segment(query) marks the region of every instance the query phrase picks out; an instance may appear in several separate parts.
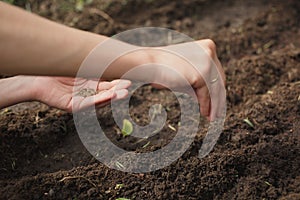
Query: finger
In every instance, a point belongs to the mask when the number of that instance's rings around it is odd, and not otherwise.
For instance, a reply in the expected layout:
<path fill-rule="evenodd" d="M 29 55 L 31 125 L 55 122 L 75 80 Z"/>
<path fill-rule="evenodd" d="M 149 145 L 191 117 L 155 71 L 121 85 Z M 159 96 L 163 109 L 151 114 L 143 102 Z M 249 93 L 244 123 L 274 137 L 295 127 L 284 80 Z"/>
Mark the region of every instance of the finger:
<path fill-rule="evenodd" d="M 116 91 L 115 90 L 116 96 L 113 98 L 100 103 L 96 104 L 96 108 L 100 108 L 105 106 L 108 105 L 111 101 L 112 100 L 119 100 L 125 98 L 128 94 L 129 93 L 128 90 L 124 89 Z"/>
<path fill-rule="evenodd" d="M 218 106 L 215 104 L 219 104 L 217 103 L 212 103 L 213 101 L 211 103 L 211 108 L 209 116 L 209 121 L 214 121 L 218 116 L 217 111 L 218 113 L 218 108 L 217 110 Z"/>
<path fill-rule="evenodd" d="M 196 91 L 197 98 L 200 105 L 200 111 L 203 116 L 208 117 L 209 117 L 210 111 L 210 97 L 209 92 L 207 88 L 208 87 L 203 87 L 201 88 L 197 88 Z"/>
<path fill-rule="evenodd" d="M 225 80 L 225 76 L 224 71 L 218 69 L 217 74 L 216 76 L 211 77 L 211 80 L 216 79 L 216 81 L 212 82 L 209 83 L 209 88 L 211 100 L 211 106 L 210 117 L 210 121 L 214 121 L 216 118 L 223 117 L 225 109 L 226 109 L 226 97 Z M 222 69 L 222 68 L 220 65 L 219 67 Z"/>
<path fill-rule="evenodd" d="M 226 77 L 225 72 L 220 61 L 217 57 L 216 55 L 214 61 L 215 63 L 218 71 L 218 75 L 221 76 L 224 86 L 226 85 Z"/>
<path fill-rule="evenodd" d="M 110 82 L 104 81 L 102 81 L 98 83 L 97 91 L 100 92 L 98 91 L 108 90 L 110 89 L 115 85 Z"/>
<path fill-rule="evenodd" d="M 123 89 L 115 91 L 116 95 L 113 99 L 114 100 L 119 100 L 124 98 L 127 97 L 128 93 L 129 93 L 127 89 Z"/>
<path fill-rule="evenodd" d="M 131 81 L 127 80 L 120 79 L 116 80 L 115 80 L 111 82 L 115 87 L 116 91 L 117 90 L 125 89 L 131 86 Z"/>
<path fill-rule="evenodd" d="M 106 90 L 108 91 L 101 92 L 93 96 L 90 97 L 94 97 L 94 101 L 93 104 L 98 104 L 103 102 L 108 101 L 116 97 L 116 92 L 113 90 Z"/>
<path fill-rule="evenodd" d="M 218 82 L 215 83 L 211 85 L 210 86 L 210 94 L 211 100 L 210 98 L 211 104 L 211 106 L 209 118 L 210 121 L 214 121 L 217 115 L 217 114 L 219 107 L 219 102 L 218 98 L 219 94 L 217 93 L 219 93 Z M 222 80 L 217 80 L 220 81 Z"/>
<path fill-rule="evenodd" d="M 97 90 L 99 91 L 104 90 L 109 90 L 113 88 L 113 86 L 115 90 L 121 89 L 125 89 L 129 87 L 131 85 L 131 81 L 127 80 L 123 80 L 119 79 L 117 80 L 116 80 L 109 82 L 105 81 L 99 82 Z"/>
<path fill-rule="evenodd" d="M 214 119 L 217 118 L 224 117 L 226 106 L 226 91 L 222 82 L 221 80 L 217 88 L 213 90 L 212 91 L 212 101 L 211 118 L 212 120 L 216 120 Z"/>
<path fill-rule="evenodd" d="M 109 104 L 110 104 L 111 100 L 110 98 L 109 100 L 107 100 L 101 103 L 96 104 L 96 108 L 101 108 Z"/>

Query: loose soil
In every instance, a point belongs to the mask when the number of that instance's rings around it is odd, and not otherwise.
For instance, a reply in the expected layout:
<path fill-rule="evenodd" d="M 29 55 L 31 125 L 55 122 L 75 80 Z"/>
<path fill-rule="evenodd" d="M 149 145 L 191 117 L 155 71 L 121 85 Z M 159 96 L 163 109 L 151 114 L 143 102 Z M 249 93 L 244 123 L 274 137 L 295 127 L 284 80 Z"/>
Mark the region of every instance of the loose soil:
<path fill-rule="evenodd" d="M 205 129 L 200 129 L 192 145 L 181 158 L 169 166 L 154 172 L 142 174 L 132 174 L 110 169 L 92 157 L 82 144 L 77 134 L 72 115 L 36 102 L 20 104 L 0 111 L 0 199 L 116 199 L 122 197 L 132 199 L 283 199 L 300 199 L 300 75 L 300 2 L 296 0 L 274 1 L 240 1 L 236 0 L 222 1 L 193 0 L 189 1 L 140 1 L 124 0 L 94 1 L 81 11 L 75 11 L 70 1 L 30 0 L 25 6 L 21 1 L 15 1 L 22 7 L 30 8 L 33 12 L 58 22 L 81 29 L 111 36 L 124 30 L 144 26 L 158 26 L 174 29 L 187 34 L 195 39 L 210 38 L 216 42 L 219 56 L 223 64 L 227 77 L 228 110 L 224 130 L 212 152 L 203 159 L 198 159 L 198 151 L 205 135 Z M 179 105 L 172 92 L 159 90 L 146 86 L 137 90 L 131 98 L 130 113 L 136 123 L 147 124 L 149 120 L 148 113 L 150 106 L 160 102 L 167 109 L 168 123 L 176 128 L 180 117 Z M 111 115 L 110 105 L 98 110 L 98 117 L 107 135 L 114 143 L 127 150 L 144 151 L 153 151 L 169 143 L 177 132 L 167 126 L 159 133 L 150 139 L 149 146 L 142 148 L 148 141 L 138 141 L 133 138 L 123 138 Z M 252 122 L 253 127 L 243 120 L 248 119 Z M 116 184 L 123 184 L 121 188 Z"/>

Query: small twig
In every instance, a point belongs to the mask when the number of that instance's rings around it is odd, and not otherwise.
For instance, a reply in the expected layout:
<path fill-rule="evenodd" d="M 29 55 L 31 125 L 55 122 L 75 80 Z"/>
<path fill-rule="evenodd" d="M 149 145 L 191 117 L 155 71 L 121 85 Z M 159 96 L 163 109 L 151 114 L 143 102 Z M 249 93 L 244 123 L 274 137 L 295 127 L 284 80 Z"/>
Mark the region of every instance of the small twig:
<path fill-rule="evenodd" d="M 300 85 L 300 81 L 295 82 L 291 83 L 293 86 L 296 85 Z"/>
<path fill-rule="evenodd" d="M 69 177 L 65 177 L 58 181 L 58 182 L 62 182 L 69 179 L 83 179 L 87 181 L 96 188 L 98 186 L 89 179 L 85 177 L 81 176 L 67 176 Z"/>
<path fill-rule="evenodd" d="M 103 11 L 96 8 L 90 8 L 89 11 L 90 13 L 99 15 L 100 16 L 106 20 L 111 24 L 114 24 L 114 20 L 106 13 Z"/>
<path fill-rule="evenodd" d="M 147 142 L 147 143 L 142 146 L 142 148 L 146 148 L 148 145 L 149 147 L 150 141 Z"/>
<path fill-rule="evenodd" d="M 117 161 L 116 161 L 115 165 L 120 169 L 125 169 L 124 165 L 121 163 Z"/>
<path fill-rule="evenodd" d="M 188 116 L 187 115 L 188 118 L 197 123 L 199 123 L 199 120 L 196 120 L 195 118 Z"/>
<path fill-rule="evenodd" d="M 172 130 L 176 132 L 177 131 L 175 127 L 174 127 L 170 124 L 167 126 Z"/>
<path fill-rule="evenodd" d="M 252 128 L 254 129 L 255 128 L 253 123 L 247 118 L 246 117 L 243 121 L 247 124 Z"/>

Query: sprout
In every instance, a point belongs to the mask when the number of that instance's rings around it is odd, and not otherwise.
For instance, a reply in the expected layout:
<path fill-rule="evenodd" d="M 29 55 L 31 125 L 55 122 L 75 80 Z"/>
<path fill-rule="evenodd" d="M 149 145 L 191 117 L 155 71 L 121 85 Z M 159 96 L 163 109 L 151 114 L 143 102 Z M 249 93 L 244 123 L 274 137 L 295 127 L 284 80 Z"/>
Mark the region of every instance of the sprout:
<path fill-rule="evenodd" d="M 124 137 L 131 135 L 132 131 L 133 133 L 133 128 L 132 124 L 129 120 L 125 119 L 123 121 L 123 126 L 122 131 L 121 131 Z"/>

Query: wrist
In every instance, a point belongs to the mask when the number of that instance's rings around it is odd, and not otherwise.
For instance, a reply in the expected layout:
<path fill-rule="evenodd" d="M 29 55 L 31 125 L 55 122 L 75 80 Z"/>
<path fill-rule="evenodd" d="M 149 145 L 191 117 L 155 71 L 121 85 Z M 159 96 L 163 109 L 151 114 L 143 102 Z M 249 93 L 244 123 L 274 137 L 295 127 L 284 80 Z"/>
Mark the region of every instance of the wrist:
<path fill-rule="evenodd" d="M 146 82 L 153 82 L 155 79 L 157 73 L 158 73 L 153 64 L 156 63 L 155 60 L 155 51 L 152 50 L 152 48 L 141 48 L 137 47 L 136 46 L 137 50 L 130 53 L 122 58 L 121 59 L 120 63 L 125 62 L 129 63 L 129 70 L 128 68 L 124 73 L 131 70 L 136 70 L 131 73 L 130 74 L 128 78 L 135 80 Z M 139 67 L 144 67 L 140 69 L 139 68 Z"/>
<path fill-rule="evenodd" d="M 12 91 L 20 102 L 31 101 L 37 100 L 36 99 L 36 94 L 37 92 L 35 86 L 34 88 L 34 83 L 35 77 L 33 76 L 14 76 L 16 77 L 12 77 L 10 81 L 11 81 L 11 89 Z"/>
<path fill-rule="evenodd" d="M 31 101 L 35 100 L 35 91 L 33 86 L 32 88 L 33 77 L 25 76 L 17 76 L 13 77 L 7 78 L 0 80 L 0 86 L 1 90 L 0 91 L 1 95 L 0 96 L 2 97 L 0 100 L 0 108 L 2 108 L 10 106 L 19 103 L 27 101 Z"/>
<path fill-rule="evenodd" d="M 102 55 L 101 57 L 99 56 L 99 60 L 93 62 L 101 62 L 102 57 L 104 59 L 103 63 L 111 63 L 107 66 L 103 65 L 102 69 L 103 73 L 101 78 L 109 80 L 122 78 L 127 79 L 145 81 L 145 75 L 150 75 L 148 74 L 131 72 L 136 68 L 142 65 L 152 63 L 150 54 L 149 56 L 148 48 L 140 47 L 136 46 L 116 40 L 110 39 L 108 47 L 113 47 L 109 49 L 101 46 L 94 51 L 93 54 L 98 55 Z M 120 51 L 116 51 L 115 49 L 120 49 Z M 130 70 L 131 74 L 127 74 Z M 123 76 L 126 74 L 126 77 Z"/>

